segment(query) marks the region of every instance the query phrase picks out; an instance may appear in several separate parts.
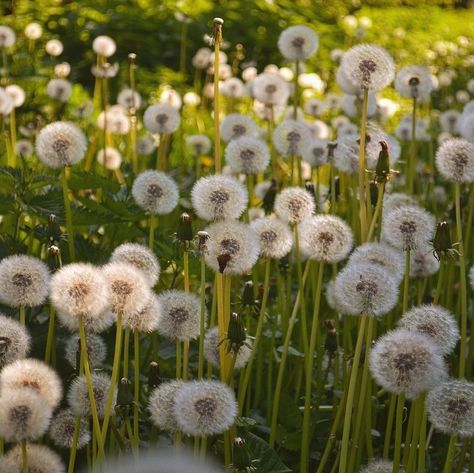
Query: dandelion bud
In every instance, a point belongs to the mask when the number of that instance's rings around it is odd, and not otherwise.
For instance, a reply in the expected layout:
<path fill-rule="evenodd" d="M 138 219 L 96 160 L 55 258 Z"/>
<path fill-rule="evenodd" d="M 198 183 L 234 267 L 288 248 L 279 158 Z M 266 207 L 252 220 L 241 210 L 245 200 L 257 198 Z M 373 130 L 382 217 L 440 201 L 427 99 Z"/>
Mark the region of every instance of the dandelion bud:
<path fill-rule="evenodd" d="M 270 213 L 273 209 L 278 190 L 278 185 L 276 180 L 271 178 L 270 183 L 270 184 L 268 188 L 264 194 L 262 201 L 262 205 L 266 213 Z"/>
<path fill-rule="evenodd" d="M 134 399 L 132 388 L 132 383 L 126 378 L 122 378 L 118 385 L 117 398 L 115 407 L 115 411 L 119 414 L 124 417 L 129 415 L 133 409 Z"/>
<path fill-rule="evenodd" d="M 185 212 L 181 214 L 180 219 L 178 226 L 177 237 L 181 243 L 186 244 L 193 240 L 193 235 L 192 222 L 191 218 L 189 214 Z"/>
<path fill-rule="evenodd" d="M 207 232 L 203 231 L 199 231 L 198 233 L 197 231 L 198 241 L 198 251 L 201 256 L 203 256 L 207 251 L 207 243 L 209 239 L 209 235 Z"/>
<path fill-rule="evenodd" d="M 148 380 L 148 386 L 150 390 L 155 388 L 159 386 L 162 382 L 162 379 L 160 375 L 160 368 L 158 363 L 154 361 L 153 361 L 149 363 Z"/>
<path fill-rule="evenodd" d="M 445 256 L 452 247 L 450 228 L 449 222 L 443 221 L 437 224 L 434 238 L 432 242 L 434 250 L 439 260 L 440 256 Z"/>
<path fill-rule="evenodd" d="M 377 183 L 381 184 L 385 184 L 388 182 L 391 170 L 390 169 L 390 158 L 388 150 L 388 144 L 384 141 L 380 141 L 381 150 L 379 156 L 376 166 L 375 173 L 375 179 Z"/>
<path fill-rule="evenodd" d="M 246 330 L 243 319 L 237 312 L 233 312 L 231 315 L 228 326 L 227 336 L 230 346 L 239 348 L 245 341 L 247 337 L 246 334 Z"/>
<path fill-rule="evenodd" d="M 337 333 L 332 320 L 326 320 L 325 325 L 327 329 L 327 333 L 324 345 L 324 348 L 332 358 L 336 352 L 338 348 Z"/>
<path fill-rule="evenodd" d="M 242 294 L 242 305 L 249 307 L 254 305 L 255 300 L 254 295 L 254 286 L 252 281 L 247 281 L 244 286 L 244 288 Z"/>
<path fill-rule="evenodd" d="M 232 465 L 233 469 L 238 472 L 243 471 L 252 471 L 252 462 L 249 451 L 246 445 L 245 440 L 240 437 L 235 437 L 233 441 L 232 460 L 233 460 Z"/>

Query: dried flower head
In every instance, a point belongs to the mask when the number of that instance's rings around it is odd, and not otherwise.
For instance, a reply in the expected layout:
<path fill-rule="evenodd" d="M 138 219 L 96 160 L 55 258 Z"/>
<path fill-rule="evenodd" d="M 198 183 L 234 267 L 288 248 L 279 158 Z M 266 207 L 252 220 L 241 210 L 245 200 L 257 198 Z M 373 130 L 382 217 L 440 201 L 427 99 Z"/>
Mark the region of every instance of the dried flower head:
<path fill-rule="evenodd" d="M 399 70 L 395 79 L 395 87 L 396 89 L 402 97 L 418 98 L 424 100 L 428 99 L 430 94 L 434 87 L 431 75 L 428 69 L 424 66 L 413 65 L 415 66 L 406 66 Z"/>
<path fill-rule="evenodd" d="M 100 336 L 90 333 L 86 338 L 87 351 L 89 362 L 91 368 L 98 368 L 103 364 L 106 358 L 107 352 L 106 344 Z M 79 359 L 81 350 L 79 334 L 74 334 L 68 338 L 65 345 L 64 356 L 67 362 L 75 369 L 77 369 L 77 363 Z"/>
<path fill-rule="evenodd" d="M 31 338 L 25 327 L 15 320 L 0 313 L 0 371 L 4 366 L 26 357 L 30 349 L 30 342 Z"/>
<path fill-rule="evenodd" d="M 280 35 L 278 41 L 278 47 L 282 55 L 289 61 L 297 61 L 304 60 L 315 53 L 319 45 L 318 37 L 312 28 L 302 25 L 297 25 L 286 28 Z"/>
<path fill-rule="evenodd" d="M 72 84 L 68 81 L 64 79 L 53 79 L 48 82 L 47 89 L 47 93 L 49 97 L 55 100 L 62 102 L 66 102 L 70 97 L 72 93 Z"/>
<path fill-rule="evenodd" d="M 307 125 L 303 122 L 291 119 L 286 119 L 279 124 L 275 129 L 273 133 L 273 142 L 278 152 L 284 156 L 301 156 L 310 145 L 312 140 L 310 131 Z"/>
<path fill-rule="evenodd" d="M 110 259 L 111 262 L 121 262 L 130 264 L 142 272 L 149 286 L 154 287 L 158 281 L 161 269 L 158 259 L 154 253 L 147 247 L 143 245 L 135 243 L 125 243 L 115 248 Z"/>
<path fill-rule="evenodd" d="M 311 259 L 328 263 L 336 263 L 346 258 L 352 248 L 353 242 L 353 237 L 351 229 L 344 220 L 336 216 L 328 215 L 317 215 L 304 219 L 299 225 L 299 241 L 302 253 Z"/>
<path fill-rule="evenodd" d="M 271 217 L 262 217 L 256 219 L 251 222 L 250 226 L 258 236 L 260 243 L 260 254 L 263 258 L 280 259 L 287 255 L 291 251 L 293 244 L 293 234 L 287 224 L 277 218 Z"/>
<path fill-rule="evenodd" d="M 174 412 L 177 423 L 181 431 L 188 435 L 205 436 L 220 434 L 228 430 L 234 422 L 237 414 L 237 404 L 234 393 L 226 384 L 216 381 L 196 381 L 185 383 L 182 387 L 177 390 L 175 399 Z"/>
<path fill-rule="evenodd" d="M 26 446 L 26 451 L 28 462 L 28 473 L 65 473 L 65 467 L 60 457 L 52 450 L 45 446 L 28 443 Z M 20 445 L 17 446 L 8 451 L 2 459 L 3 461 L 0 465 L 0 471 L 3 473 L 22 473 L 22 450 Z"/>
<path fill-rule="evenodd" d="M 240 173 L 248 175 L 254 175 L 263 172 L 267 166 L 270 160 L 270 152 L 268 147 L 265 142 L 257 138 L 247 136 L 243 136 L 230 142 L 226 148 L 225 153 L 225 159 L 235 173 Z"/>
<path fill-rule="evenodd" d="M 145 128 L 150 132 L 156 134 L 170 134 L 176 131 L 180 124 L 180 118 L 179 111 L 174 107 L 166 103 L 159 103 L 161 104 L 150 105 L 145 111 L 143 119 Z"/>
<path fill-rule="evenodd" d="M 169 290 L 159 295 L 159 302 L 161 305 L 161 313 L 158 323 L 158 331 L 163 335 L 172 340 L 188 340 L 193 339 L 199 336 L 200 330 L 201 312 L 199 295 L 178 290 Z"/>
<path fill-rule="evenodd" d="M 223 141 L 228 142 L 234 139 L 246 136 L 257 137 L 258 133 L 258 127 L 253 119 L 246 115 L 235 113 L 231 113 L 224 118 L 221 124 L 221 137 Z"/>
<path fill-rule="evenodd" d="M 305 189 L 298 187 L 289 187 L 282 190 L 277 196 L 275 200 L 274 209 L 277 216 L 282 220 L 291 224 L 299 223 L 312 215 L 315 209 L 315 203 L 312 194 Z"/>
<path fill-rule="evenodd" d="M 186 144 L 193 156 L 199 157 L 205 155 L 209 153 L 211 149 L 211 141 L 207 135 L 199 134 L 191 135 L 186 138 Z"/>
<path fill-rule="evenodd" d="M 101 35 L 96 37 L 93 41 L 92 46 L 93 49 L 96 54 L 107 58 L 111 56 L 115 53 L 116 49 L 116 44 L 113 39 L 105 35 Z"/>
<path fill-rule="evenodd" d="M 433 238 L 435 229 L 435 220 L 434 216 L 419 206 L 402 206 L 385 214 L 382 223 L 382 239 L 395 247 L 406 251 L 415 249 L 418 247 L 426 247 L 429 241 Z"/>
<path fill-rule="evenodd" d="M 221 367 L 220 366 L 219 344 L 224 343 L 225 345 L 225 340 L 221 340 L 219 337 L 219 330 L 216 325 L 208 330 L 205 335 L 204 346 L 204 356 L 207 362 L 217 368 Z M 244 343 L 239 346 L 239 347 L 235 361 L 234 369 L 238 370 L 245 367 L 252 353 L 251 343 L 251 339 L 248 335 Z"/>
<path fill-rule="evenodd" d="M 178 204 L 179 194 L 179 190 L 175 181 L 169 176 L 162 172 L 152 170 L 148 170 L 139 174 L 134 181 L 132 188 L 132 195 L 138 205 L 151 214 L 164 215 L 171 213 Z"/>
<path fill-rule="evenodd" d="M 75 331 L 79 330 L 79 321 L 81 317 L 86 327 L 99 333 L 110 325 L 106 312 L 110 305 L 110 292 L 108 284 L 101 270 L 93 265 L 86 263 L 74 263 L 65 266 L 54 274 L 52 280 L 50 297 L 53 304 L 58 311 L 58 316 L 61 323 L 70 330 Z"/>
<path fill-rule="evenodd" d="M 252 83 L 252 94 L 256 100 L 270 107 L 273 106 L 286 104 L 290 93 L 289 85 L 281 75 L 277 73 L 264 72 L 264 73 L 258 75 Z"/>
<path fill-rule="evenodd" d="M 120 168 L 122 160 L 122 156 L 120 152 L 116 148 L 110 147 L 106 147 L 104 151 L 104 149 L 99 150 L 97 157 L 97 161 L 108 170 L 116 170 Z"/>
<path fill-rule="evenodd" d="M 87 141 L 83 132 L 77 126 L 68 122 L 58 121 L 50 124 L 41 129 L 36 139 L 36 149 L 38 157 L 44 165 L 51 168 L 58 169 L 75 164 L 83 159 L 87 146 Z"/>
<path fill-rule="evenodd" d="M 25 440 L 35 440 L 42 436 L 47 430 L 51 419 L 52 413 L 52 408 L 44 403 L 44 398 L 36 392 L 28 389 L 9 389 L 2 386 L 2 393 L 0 397 L 0 435 L 8 442 L 19 442 Z"/>
<path fill-rule="evenodd" d="M 350 263 L 342 270 L 338 274 L 335 281 L 335 300 L 340 312 L 350 315 L 360 315 L 379 316 L 384 315 L 394 308 L 398 300 L 398 287 L 399 281 L 383 267 L 379 265 L 366 262 L 360 262 L 356 263 Z"/>
<path fill-rule="evenodd" d="M 142 311 L 147 305 L 151 297 L 151 291 L 143 273 L 133 265 L 123 262 L 111 262 L 103 267 L 102 271 L 109 286 L 110 302 L 111 308 L 114 313 L 122 315 L 124 319 L 132 317 L 138 312 Z"/>
<path fill-rule="evenodd" d="M 435 159 L 438 172 L 447 180 L 457 182 L 474 182 L 474 144 L 460 138 L 458 139 L 452 139 L 444 141 L 438 149 Z"/>
<path fill-rule="evenodd" d="M 67 395 L 67 399 L 72 412 L 75 416 L 84 417 L 90 417 L 92 414 L 90 406 L 87 384 L 85 376 L 76 377 L 71 384 Z M 97 372 L 92 374 L 92 381 L 95 401 L 99 418 L 103 418 L 105 414 L 108 394 L 110 387 L 111 379 L 107 374 Z M 114 392 L 113 405 L 115 404 L 116 394 L 116 389 Z"/>
<path fill-rule="evenodd" d="M 32 358 L 27 359 L 20 359 L 4 367 L 0 375 L 0 386 L 1 390 L 6 390 L 27 389 L 33 391 L 38 394 L 43 398 L 43 403 L 49 406 L 53 409 L 58 405 L 62 397 L 62 383 L 57 373 L 42 361 Z"/>
<path fill-rule="evenodd" d="M 435 385 L 428 394 L 426 404 L 429 420 L 437 430 L 450 435 L 458 435 L 461 437 L 472 437 L 474 434 L 474 383 L 468 381 L 464 379 L 451 379 Z"/>
<path fill-rule="evenodd" d="M 437 305 L 430 304 L 412 308 L 398 321 L 398 326 L 409 331 L 417 331 L 433 339 L 442 354 L 448 354 L 454 349 L 460 337 L 458 326 L 453 314 L 449 310 Z"/>
<path fill-rule="evenodd" d="M 49 435 L 56 447 L 71 449 L 74 442 L 74 437 L 76 418 L 72 411 L 67 408 L 58 412 L 52 419 L 49 431 Z M 91 436 L 88 423 L 86 419 L 82 418 L 80 420 L 77 441 L 77 449 L 82 449 L 89 443 Z"/>
<path fill-rule="evenodd" d="M 137 111 L 141 105 L 141 97 L 139 93 L 128 88 L 121 91 L 118 95 L 117 99 L 117 103 L 123 107 L 128 110 L 133 108 Z"/>
<path fill-rule="evenodd" d="M 205 229 L 209 235 L 205 257 L 206 264 L 215 271 L 218 271 L 224 274 L 239 275 L 247 273 L 257 261 L 260 249 L 259 238 L 253 229 L 248 225 L 240 222 L 230 220 L 226 220 L 221 222 L 216 222 Z"/>
<path fill-rule="evenodd" d="M 191 198 L 193 206 L 198 216 L 204 220 L 210 221 L 228 219 L 236 219 L 240 217 L 246 208 L 248 200 L 248 196 L 247 191 L 244 185 L 234 177 L 225 175 L 210 175 L 212 176 L 203 177 L 198 180 L 193 187 L 191 193 Z"/>
<path fill-rule="evenodd" d="M 0 263 L 0 300 L 4 303 L 12 307 L 29 306 L 37 306 L 42 304 L 48 295 L 50 279 L 50 274 L 47 265 L 40 260 L 34 257 L 26 255 L 14 255 L 3 259 Z"/>
<path fill-rule="evenodd" d="M 8 48 L 12 47 L 15 43 L 16 39 L 16 35 L 14 31 L 9 27 L 5 25 L 0 25 L 0 48 Z"/>
<path fill-rule="evenodd" d="M 376 382 L 389 392 L 399 394 L 404 393 L 408 399 L 415 399 L 423 392 L 431 389 L 447 376 L 445 363 L 439 348 L 432 339 L 418 332 L 404 329 L 397 329 L 389 332 L 377 340 L 370 354 L 370 371 Z"/>
<path fill-rule="evenodd" d="M 180 380 L 173 380 L 173 381 L 162 383 L 155 389 L 151 393 L 148 407 L 151 417 L 152 422 L 162 430 L 169 432 L 173 432 L 180 431 L 174 414 L 175 399 L 177 390 L 183 387 L 185 383 Z"/>
<path fill-rule="evenodd" d="M 343 69 L 345 75 L 352 85 L 360 89 L 367 89 L 377 91 L 389 85 L 394 78 L 395 68 L 393 60 L 386 50 L 378 46 L 370 44 L 360 44 L 349 49 L 344 55 L 341 61 L 341 69 Z"/>

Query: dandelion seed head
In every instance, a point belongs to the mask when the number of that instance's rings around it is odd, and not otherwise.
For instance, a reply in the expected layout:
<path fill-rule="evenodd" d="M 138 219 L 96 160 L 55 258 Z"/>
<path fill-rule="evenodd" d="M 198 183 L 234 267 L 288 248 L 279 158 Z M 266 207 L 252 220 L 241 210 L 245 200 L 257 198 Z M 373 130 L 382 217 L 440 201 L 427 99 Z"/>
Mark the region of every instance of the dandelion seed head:
<path fill-rule="evenodd" d="M 60 457 L 52 450 L 45 446 L 28 443 L 26 447 L 28 462 L 28 473 L 65 473 L 66 471 L 65 467 Z M 22 473 L 21 467 L 22 463 L 22 453 L 21 446 L 17 445 L 6 453 L 3 458 L 3 462 L 0 466 L 0 471 L 3 473 Z"/>
<path fill-rule="evenodd" d="M 410 254 L 410 278 L 425 278 L 437 273 L 440 267 L 440 263 L 434 254 L 431 246 L 425 245 L 413 250 Z"/>
<path fill-rule="evenodd" d="M 268 106 L 273 106 L 285 104 L 287 101 L 290 93 L 290 89 L 288 84 L 282 76 L 276 73 L 265 72 L 258 75 L 252 83 L 252 94 L 256 100 Z"/>
<path fill-rule="evenodd" d="M 471 143 L 474 143 L 474 113 L 471 113 L 464 118 L 461 123 L 460 129 L 460 133 L 463 138 Z"/>
<path fill-rule="evenodd" d="M 35 40 L 39 39 L 42 35 L 43 30 L 40 24 L 35 22 L 30 22 L 32 23 L 27 24 L 24 30 L 25 35 L 28 39 Z"/>
<path fill-rule="evenodd" d="M 150 105 L 145 111 L 143 119 L 145 128 L 151 133 L 158 134 L 170 134 L 176 131 L 180 124 L 180 118 L 179 111 L 174 107 L 166 103 L 159 103 L 161 104 Z"/>
<path fill-rule="evenodd" d="M 105 113 L 101 112 L 98 116 L 97 121 L 97 125 L 99 129 L 108 131 L 113 134 L 124 135 L 128 134 L 130 130 L 130 122 L 129 118 L 126 113 L 126 109 L 119 105 L 114 105 L 109 107 Z"/>
<path fill-rule="evenodd" d="M 83 159 L 87 146 L 87 140 L 83 132 L 75 125 L 68 122 L 58 121 L 47 125 L 41 129 L 36 139 L 36 150 L 39 160 L 46 166 L 54 169 L 58 169 L 75 164 Z"/>
<path fill-rule="evenodd" d="M 201 219 L 209 221 L 228 219 L 236 219 L 240 217 L 247 206 L 248 200 L 248 194 L 244 185 L 234 177 L 225 175 L 211 175 L 199 179 L 194 185 L 191 192 L 191 200 L 196 213 Z"/>
<path fill-rule="evenodd" d="M 164 215 L 171 213 L 177 206 L 179 198 L 179 190 L 175 181 L 165 173 L 152 170 L 147 170 L 139 174 L 134 181 L 132 188 L 132 194 L 135 201 L 140 207 L 151 214 Z"/>
<path fill-rule="evenodd" d="M 347 94 L 343 97 L 341 105 L 342 109 L 346 115 L 352 118 L 358 118 L 361 112 L 362 102 L 362 98 L 358 95 L 351 95 Z M 370 91 L 368 95 L 367 115 L 369 118 L 375 116 L 377 112 L 377 100 L 375 94 Z"/>
<path fill-rule="evenodd" d="M 449 181 L 458 182 L 474 182 L 474 144 L 462 138 L 454 138 L 443 142 L 437 151 L 435 159 L 437 169 L 443 178 Z"/>
<path fill-rule="evenodd" d="M 211 224 L 205 230 L 209 235 L 209 239 L 207 243 L 207 252 L 205 256 L 205 260 L 207 265 L 216 272 L 218 271 L 224 274 L 239 275 L 246 274 L 256 262 L 258 258 L 260 249 L 259 238 L 253 229 L 248 225 L 240 222 L 228 220 Z"/>
<path fill-rule="evenodd" d="M 55 100 L 62 102 L 66 102 L 70 97 L 72 93 L 72 84 L 68 81 L 64 79 L 53 79 L 48 82 L 47 87 L 47 93 L 49 97 Z"/>
<path fill-rule="evenodd" d="M 257 138 L 246 136 L 245 136 L 232 140 L 227 146 L 225 152 L 225 159 L 235 173 L 240 173 L 248 175 L 254 175 L 263 172 L 269 164 L 270 158 L 270 152 L 268 146 L 264 141 Z"/>
<path fill-rule="evenodd" d="M 229 77 L 231 78 L 226 79 L 222 85 L 221 91 L 224 96 L 231 98 L 238 99 L 244 96 L 246 91 L 244 83 L 238 78 L 234 77 Z"/>
<path fill-rule="evenodd" d="M 315 203 L 312 194 L 305 189 L 298 187 L 289 187 L 282 190 L 276 197 L 274 207 L 275 212 L 280 219 L 291 224 L 299 223 L 312 215 L 315 209 Z"/>
<path fill-rule="evenodd" d="M 174 413 L 180 430 L 187 435 L 206 436 L 219 434 L 228 430 L 234 422 L 237 414 L 237 404 L 234 393 L 226 384 L 216 381 L 196 381 L 187 383 L 177 390 L 174 407 Z"/>
<path fill-rule="evenodd" d="M 276 149 L 282 155 L 286 157 L 291 156 L 301 156 L 307 147 L 309 147 L 311 142 L 311 132 L 305 123 L 291 119 L 286 119 L 279 124 L 274 130 L 272 139 Z"/>
<path fill-rule="evenodd" d="M 50 281 L 50 273 L 47 265 L 40 260 L 34 257 L 26 255 L 15 255 L 4 258 L 0 262 L 0 300 L 4 303 L 12 307 L 29 306 L 37 306 L 43 304 L 48 294 Z"/>
<path fill-rule="evenodd" d="M 395 79 L 395 87 L 399 94 L 403 97 L 415 98 L 425 100 L 428 98 L 434 87 L 431 75 L 428 69 L 423 66 L 416 65 L 404 67 L 397 72 Z"/>
<path fill-rule="evenodd" d="M 27 158 L 31 156 L 34 152 L 34 148 L 32 144 L 27 140 L 18 140 L 16 143 L 15 148 L 16 154 L 23 157 L 23 158 Z"/>
<path fill-rule="evenodd" d="M 62 42 L 56 39 L 51 39 L 46 43 L 45 48 L 46 52 L 51 56 L 56 57 L 62 54 L 64 47 Z"/>
<path fill-rule="evenodd" d="M 17 108 L 24 104 L 26 96 L 24 89 L 19 86 L 15 84 L 10 84 L 12 85 L 8 85 L 5 89 L 5 92 L 9 95 L 12 100 L 13 104 L 14 107 Z"/>
<path fill-rule="evenodd" d="M 13 46 L 15 44 L 16 40 L 16 35 L 14 31 L 9 27 L 5 25 L 0 25 L 0 48 L 9 48 Z"/>
<path fill-rule="evenodd" d="M 106 147 L 104 151 L 104 149 L 99 150 L 97 157 L 97 161 L 108 170 L 115 170 L 120 169 L 121 164 L 122 160 L 122 156 L 120 152 L 116 148 L 110 147 Z"/>
<path fill-rule="evenodd" d="M 60 410 L 53 418 L 49 430 L 49 435 L 56 447 L 71 449 L 74 442 L 74 437 L 76 418 L 72 411 L 69 408 Z M 77 442 L 77 449 L 79 450 L 85 447 L 91 441 L 91 436 L 87 420 L 81 417 L 80 421 Z"/>
<path fill-rule="evenodd" d="M 163 383 L 153 390 L 151 394 L 148 407 L 151 417 L 152 422 L 162 430 L 168 432 L 176 432 L 180 430 L 176 420 L 174 412 L 175 400 L 176 394 L 179 389 L 183 387 L 185 383 L 181 380 L 175 380 Z"/>
<path fill-rule="evenodd" d="M 131 89 L 127 88 L 122 90 L 118 95 L 117 99 L 117 103 L 127 110 L 133 108 L 137 111 L 140 107 L 142 102 L 141 95 L 137 92 Z"/>
<path fill-rule="evenodd" d="M 354 174 L 358 171 L 359 161 L 358 154 L 359 156 L 359 145 L 355 136 L 355 135 L 350 134 L 341 136 L 337 141 L 337 145 L 334 150 L 333 155 L 333 164 L 339 170 L 349 174 Z"/>
<path fill-rule="evenodd" d="M 252 221 L 250 226 L 259 238 L 260 244 L 260 254 L 262 258 L 280 259 L 287 255 L 291 251 L 293 244 L 293 235 L 291 230 L 287 224 L 277 218 L 263 216 Z"/>
<path fill-rule="evenodd" d="M 287 28 L 281 32 L 278 41 L 278 47 L 284 58 L 290 61 L 297 61 L 304 60 L 313 55 L 317 50 L 319 43 L 318 37 L 312 28 L 302 25 L 295 25 Z"/>
<path fill-rule="evenodd" d="M 108 36 L 104 35 L 100 35 L 95 38 L 92 43 L 92 47 L 94 52 L 98 55 L 100 55 L 107 58 L 113 55 L 116 51 L 116 44 L 114 40 Z"/>
<path fill-rule="evenodd" d="M 6 116 L 10 114 L 14 108 L 13 100 L 12 99 L 8 93 L 2 88 L 0 88 L 0 114 Z"/>
<path fill-rule="evenodd" d="M 375 459 L 368 464 L 360 470 L 360 473 L 392 473 L 393 469 L 393 462 L 385 460 Z M 400 473 L 404 473 L 405 471 L 403 467 L 399 469 Z"/>
<path fill-rule="evenodd" d="M 107 352 L 106 344 L 100 336 L 89 332 L 86 337 L 87 351 L 91 368 L 98 368 L 103 364 L 106 358 Z M 65 343 L 64 356 L 65 360 L 75 369 L 77 368 L 77 363 L 81 350 L 79 334 L 74 334 L 68 338 L 66 344 Z"/>
<path fill-rule="evenodd" d="M 324 139 L 312 139 L 311 141 L 304 151 L 301 158 L 311 166 L 315 168 L 323 165 L 328 162 L 328 140 Z"/>
<path fill-rule="evenodd" d="M 405 193 L 399 192 L 392 193 L 384 193 L 383 210 L 383 215 L 387 215 L 391 211 L 398 208 L 406 206 L 416 206 L 417 202 L 415 198 L 411 195 Z"/>
<path fill-rule="evenodd" d="M 155 141 L 151 135 L 146 135 L 138 139 L 137 146 L 137 153 L 141 155 L 148 155 L 152 153 L 156 149 L 156 145 Z"/>
<path fill-rule="evenodd" d="M 258 127 L 254 120 L 246 115 L 235 113 L 231 113 L 224 118 L 221 124 L 221 139 L 226 142 L 245 136 L 257 137 L 258 133 Z"/>
<path fill-rule="evenodd" d="M 450 135 L 459 134 L 459 123 L 461 114 L 458 110 L 450 109 L 443 112 L 439 115 L 439 120 L 442 130 L 442 131 L 452 134 Z"/>
<path fill-rule="evenodd" d="M 372 376 L 379 385 L 389 392 L 399 394 L 404 393 L 408 399 L 415 399 L 423 392 L 431 389 L 447 376 L 446 367 L 443 357 L 438 347 L 433 340 L 421 333 L 404 329 L 397 329 L 389 332 L 377 340 L 371 351 L 369 366 Z"/>
<path fill-rule="evenodd" d="M 156 330 L 159 325 L 159 323 L 161 316 L 161 304 L 158 296 L 152 293 L 152 294 L 146 305 L 142 310 L 124 315 L 122 321 L 122 325 L 132 331 L 137 331 L 141 333 L 150 333 Z"/>
<path fill-rule="evenodd" d="M 22 359 L 26 357 L 30 349 L 31 338 L 27 330 L 17 321 L 0 313 L 0 370 L 6 365 L 10 364 L 17 360 Z"/>
<path fill-rule="evenodd" d="M 220 368 L 220 355 L 219 353 L 221 340 L 219 336 L 219 330 L 217 326 L 215 326 L 207 330 L 204 341 L 204 356 L 207 362 L 216 368 Z M 248 335 L 245 342 L 239 347 L 235 361 L 234 369 L 238 370 L 245 367 L 252 353 L 252 344 L 251 339 Z M 223 345 L 227 342 L 222 341 Z"/>
<path fill-rule="evenodd" d="M 192 135 L 186 137 L 186 144 L 192 155 L 198 157 L 206 155 L 210 152 L 211 148 L 211 141 L 208 136 L 200 134 Z"/>
<path fill-rule="evenodd" d="M 354 96 L 360 94 L 360 87 L 356 84 L 353 83 L 347 75 L 345 69 L 339 66 L 336 73 L 336 81 L 340 89 L 346 94 Z"/>

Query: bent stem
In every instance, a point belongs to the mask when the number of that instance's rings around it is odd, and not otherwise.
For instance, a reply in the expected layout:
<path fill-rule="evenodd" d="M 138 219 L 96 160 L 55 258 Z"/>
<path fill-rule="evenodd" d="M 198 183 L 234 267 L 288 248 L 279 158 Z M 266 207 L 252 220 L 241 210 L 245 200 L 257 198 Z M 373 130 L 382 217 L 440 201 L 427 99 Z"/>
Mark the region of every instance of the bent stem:
<path fill-rule="evenodd" d="M 64 167 L 61 172 L 61 179 L 63 191 L 63 195 L 64 203 L 66 218 L 66 224 L 68 240 L 68 244 L 70 261 L 73 262 L 75 258 L 74 238 L 72 217 L 71 206 L 69 195 L 68 182 L 68 177 L 69 171 L 68 167 Z"/>
<path fill-rule="evenodd" d="M 305 395 L 304 412 L 302 432 L 303 432 L 301 453 L 300 470 L 302 473 L 306 473 L 308 470 L 309 449 L 311 438 L 311 430 L 310 426 L 311 414 L 311 404 L 312 384 L 313 378 L 312 376 L 314 360 L 314 355 L 316 344 L 316 339 L 319 323 L 319 315 L 321 292 L 324 270 L 324 262 L 318 262 L 318 272 L 316 289 L 313 304 L 314 304 L 308 356 L 307 361 L 305 384 Z"/>

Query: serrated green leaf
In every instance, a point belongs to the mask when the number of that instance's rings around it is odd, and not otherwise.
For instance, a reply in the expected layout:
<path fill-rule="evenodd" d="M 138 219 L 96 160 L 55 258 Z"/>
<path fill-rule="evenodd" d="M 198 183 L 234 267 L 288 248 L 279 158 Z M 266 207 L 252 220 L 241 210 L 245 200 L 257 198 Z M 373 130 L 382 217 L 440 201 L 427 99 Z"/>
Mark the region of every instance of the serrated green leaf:
<path fill-rule="evenodd" d="M 71 190 L 96 189 L 102 189 L 114 193 L 120 191 L 120 184 L 114 180 L 106 177 L 95 174 L 91 172 L 79 171 L 73 171 L 68 181 L 68 185 Z"/>
<path fill-rule="evenodd" d="M 249 428 L 254 426 L 258 423 L 255 419 L 248 417 L 237 417 L 235 423 L 237 427 L 245 428 Z"/>
<path fill-rule="evenodd" d="M 39 216 L 47 217 L 52 214 L 56 215 L 60 220 L 64 220 L 64 204 L 63 195 L 61 191 L 53 189 L 43 194 L 35 195 L 29 198 L 25 203 L 27 210 L 32 212 Z"/>
<path fill-rule="evenodd" d="M 259 473 L 290 473 L 292 472 L 280 459 L 276 451 L 271 448 L 267 442 L 254 434 L 248 432 L 243 435 L 252 460 L 258 460 L 255 466 L 256 466 Z"/>

